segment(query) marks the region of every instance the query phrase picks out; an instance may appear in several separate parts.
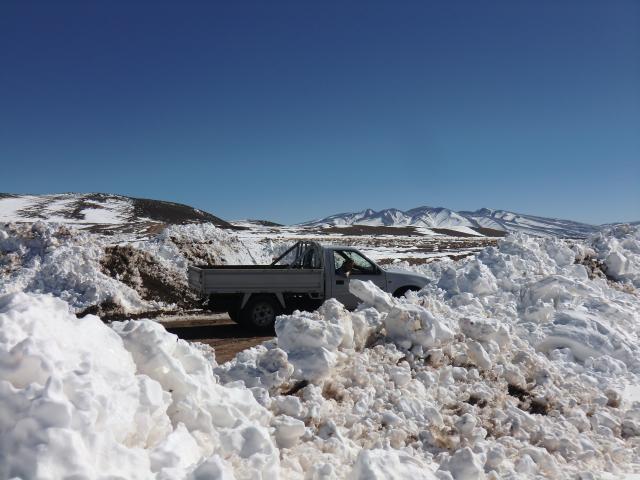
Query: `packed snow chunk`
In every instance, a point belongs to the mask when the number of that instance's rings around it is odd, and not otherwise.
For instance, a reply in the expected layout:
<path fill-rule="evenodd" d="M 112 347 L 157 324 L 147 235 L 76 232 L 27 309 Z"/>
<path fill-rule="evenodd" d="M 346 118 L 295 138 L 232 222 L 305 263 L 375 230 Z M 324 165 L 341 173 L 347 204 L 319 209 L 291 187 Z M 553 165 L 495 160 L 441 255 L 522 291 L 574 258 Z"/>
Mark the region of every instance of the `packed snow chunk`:
<path fill-rule="evenodd" d="M 460 319 L 459 324 L 460 330 L 469 338 L 485 343 L 494 341 L 502 348 L 510 342 L 510 335 L 506 327 L 494 319 L 475 316 L 469 316 Z"/>
<path fill-rule="evenodd" d="M 467 340 L 467 354 L 470 360 L 482 370 L 489 370 L 492 365 L 491 359 L 481 344 L 477 342 L 472 340 Z"/>
<path fill-rule="evenodd" d="M 13 293 L 0 298 L 0 478 L 141 478 L 186 478 L 193 472 L 196 479 L 203 472 L 219 471 L 218 478 L 252 478 L 277 477 L 280 471 L 278 451 L 269 433 L 272 415 L 255 401 L 250 391 L 242 387 L 226 387 L 216 383 L 209 356 L 165 331 L 160 325 L 147 320 L 116 323 L 112 330 L 95 316 L 76 318 L 65 303 L 48 295 Z"/>
<path fill-rule="evenodd" d="M 460 292 L 468 292 L 478 296 L 486 295 L 496 291 L 497 287 L 496 280 L 490 269 L 479 260 L 474 259 L 457 275 L 457 284 Z"/>
<path fill-rule="evenodd" d="M 409 349 L 414 346 L 420 346 L 426 348 L 434 348 L 453 340 L 454 333 L 450 327 L 445 324 L 444 320 L 437 318 L 424 308 L 418 305 L 406 303 L 407 304 L 397 304 L 388 314 L 384 320 L 384 324 L 387 335 L 391 338 L 400 346 L 404 348 Z"/>
<path fill-rule="evenodd" d="M 482 480 L 486 478 L 484 467 L 485 460 L 480 455 L 474 454 L 472 450 L 467 446 L 456 451 L 452 456 L 448 458 L 440 465 L 440 469 L 449 472 L 452 476 L 454 480 Z"/>
<path fill-rule="evenodd" d="M 273 418 L 272 425 L 275 429 L 275 436 L 279 448 L 290 448 L 294 446 L 305 432 L 305 426 L 304 422 L 286 415 L 282 415 Z"/>
<path fill-rule="evenodd" d="M 278 346 L 286 352 L 290 363 L 295 367 L 293 377 L 314 381 L 327 377 L 339 358 L 339 347 L 346 348 L 354 348 L 354 336 L 351 315 L 336 299 L 330 299 L 322 305 L 318 311 L 312 313 L 295 311 L 293 315 L 283 315 L 276 318 L 275 329 L 278 340 Z"/>
<path fill-rule="evenodd" d="M 352 472 L 348 477 L 355 480 L 437 480 L 436 476 L 431 468 L 421 461 L 401 451 L 387 450 L 378 449 L 368 450 L 362 449 L 358 456 Z"/>
<path fill-rule="evenodd" d="M 547 352 L 553 349 L 562 348 L 570 348 L 575 359 L 583 363 L 588 357 L 598 357 L 604 355 L 623 361 L 627 366 L 632 367 L 637 361 L 640 351 L 637 347 L 635 339 L 603 318 L 593 313 L 566 310 L 555 313 L 551 323 L 546 325 L 543 329 L 547 336 L 535 347 L 540 351 Z"/>
<path fill-rule="evenodd" d="M 438 287 L 444 290 L 451 296 L 463 293 L 469 293 L 480 296 L 489 294 L 494 292 L 498 289 L 496 279 L 489 268 L 479 260 L 474 259 L 459 270 L 450 267 L 443 271 L 442 275 L 437 284 Z"/>
<path fill-rule="evenodd" d="M 614 279 L 625 282 L 629 282 L 637 288 L 640 288 L 640 226 L 624 225 L 618 225 L 602 232 L 591 238 L 591 244 L 595 251 L 599 259 L 603 261 L 606 268 L 606 274 Z"/>
<path fill-rule="evenodd" d="M 295 368 L 289 363 L 287 353 L 276 345 L 273 340 L 240 352 L 231 360 L 220 365 L 215 369 L 215 373 L 223 383 L 241 381 L 249 388 L 265 389 L 273 393 L 285 382 L 289 380 Z"/>
<path fill-rule="evenodd" d="M 355 350 L 362 350 L 368 343 L 383 327 L 383 318 L 384 314 L 373 308 L 363 308 L 351 314 L 351 319 L 353 330 L 353 342 Z"/>
<path fill-rule="evenodd" d="M 200 465 L 188 476 L 187 480 L 236 480 L 236 478 L 228 464 L 218 455 L 213 455 Z"/>
<path fill-rule="evenodd" d="M 349 292 L 359 298 L 365 305 L 373 307 L 381 312 L 387 312 L 391 310 L 395 303 L 393 299 L 389 293 L 383 291 L 372 282 L 370 281 L 364 281 L 353 279 L 349 283 Z"/>

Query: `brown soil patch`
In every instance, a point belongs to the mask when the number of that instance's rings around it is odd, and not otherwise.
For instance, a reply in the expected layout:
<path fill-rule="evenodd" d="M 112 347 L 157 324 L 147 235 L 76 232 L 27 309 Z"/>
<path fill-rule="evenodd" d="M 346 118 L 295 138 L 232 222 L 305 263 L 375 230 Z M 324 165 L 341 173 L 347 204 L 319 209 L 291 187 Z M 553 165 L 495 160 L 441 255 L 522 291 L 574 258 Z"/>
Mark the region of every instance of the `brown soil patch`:
<path fill-rule="evenodd" d="M 212 223 L 218 226 L 228 228 L 234 228 L 231 224 L 207 212 L 182 204 L 157 200 L 137 198 L 132 198 L 134 209 L 134 221 L 139 218 L 149 218 L 158 222 L 170 224 L 205 223 Z"/>
<path fill-rule="evenodd" d="M 195 308 L 199 306 L 197 296 L 188 288 L 185 278 L 177 273 L 168 271 L 156 262 L 151 254 L 136 249 L 129 245 L 114 245 L 105 248 L 105 255 L 101 261 L 101 266 L 104 273 L 124 283 L 137 291 L 143 299 L 173 304 L 181 308 Z"/>
<path fill-rule="evenodd" d="M 260 344 L 267 340 L 273 338 L 273 334 L 256 332 L 241 326 L 231 321 L 227 315 L 204 315 L 200 317 L 190 317 L 185 320 L 178 317 L 169 321 L 164 318 L 162 322 L 168 331 L 187 341 L 204 343 L 214 348 L 217 362 L 223 363 L 234 358 L 237 353 L 246 349 Z"/>

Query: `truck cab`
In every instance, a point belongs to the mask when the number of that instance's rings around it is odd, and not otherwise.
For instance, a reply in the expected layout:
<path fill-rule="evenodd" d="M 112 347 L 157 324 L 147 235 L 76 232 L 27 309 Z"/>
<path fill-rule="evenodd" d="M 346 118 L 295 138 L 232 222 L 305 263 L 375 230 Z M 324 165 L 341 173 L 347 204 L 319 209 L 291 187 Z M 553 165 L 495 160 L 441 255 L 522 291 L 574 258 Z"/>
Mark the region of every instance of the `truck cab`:
<path fill-rule="evenodd" d="M 355 248 L 344 246 L 324 246 L 325 262 L 325 294 L 327 298 L 334 298 L 341 302 L 347 308 L 354 309 L 360 300 L 349 292 L 349 283 L 351 279 L 355 279 L 372 282 L 381 289 L 400 297 L 410 290 L 420 290 L 428 281 L 424 276 L 407 272 L 400 272 L 388 271 L 378 265 Z M 340 268 L 351 259 L 354 264 L 348 275 L 340 274 Z"/>

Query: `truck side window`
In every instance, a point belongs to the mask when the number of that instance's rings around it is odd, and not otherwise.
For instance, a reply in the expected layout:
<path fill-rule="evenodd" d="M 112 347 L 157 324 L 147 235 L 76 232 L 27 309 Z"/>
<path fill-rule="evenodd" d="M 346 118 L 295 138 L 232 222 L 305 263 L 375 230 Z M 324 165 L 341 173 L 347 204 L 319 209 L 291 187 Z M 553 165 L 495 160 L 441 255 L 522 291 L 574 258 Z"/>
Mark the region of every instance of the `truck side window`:
<path fill-rule="evenodd" d="M 334 251 L 334 258 L 336 271 L 338 272 L 342 266 L 344 262 L 348 259 L 352 260 L 354 264 L 353 268 L 350 273 L 352 275 L 375 274 L 376 270 L 373 264 L 356 252 L 346 250 Z"/>
<path fill-rule="evenodd" d="M 373 264 L 356 252 L 352 251 L 345 251 L 345 254 L 354 261 L 355 264 L 353 272 L 354 275 L 363 274 L 374 274 L 376 270 Z"/>

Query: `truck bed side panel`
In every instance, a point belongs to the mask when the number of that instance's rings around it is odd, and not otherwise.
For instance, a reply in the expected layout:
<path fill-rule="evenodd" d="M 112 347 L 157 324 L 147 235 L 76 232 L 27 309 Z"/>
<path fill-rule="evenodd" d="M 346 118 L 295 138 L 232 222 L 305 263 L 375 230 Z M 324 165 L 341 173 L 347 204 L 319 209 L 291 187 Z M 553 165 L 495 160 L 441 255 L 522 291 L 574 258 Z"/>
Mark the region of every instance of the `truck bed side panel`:
<path fill-rule="evenodd" d="M 315 293 L 320 294 L 324 292 L 323 269 L 296 269 L 280 270 L 266 269 L 262 270 L 254 269 L 243 270 L 239 269 L 228 270 L 212 269 L 202 269 L 199 287 L 197 279 L 189 279 L 190 285 L 205 294 L 218 293 L 255 293 L 259 292 L 272 293 L 290 292 L 297 293 Z"/>

